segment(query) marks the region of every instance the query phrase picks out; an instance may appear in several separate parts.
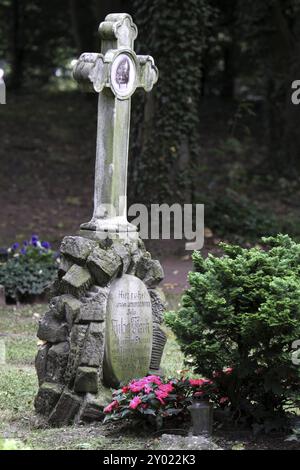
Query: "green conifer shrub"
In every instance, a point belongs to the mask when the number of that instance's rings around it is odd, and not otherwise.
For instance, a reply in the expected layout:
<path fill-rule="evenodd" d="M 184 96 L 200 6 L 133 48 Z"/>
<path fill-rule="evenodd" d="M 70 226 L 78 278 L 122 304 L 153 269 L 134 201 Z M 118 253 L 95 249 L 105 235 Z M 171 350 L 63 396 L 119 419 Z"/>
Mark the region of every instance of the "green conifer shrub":
<path fill-rule="evenodd" d="M 182 300 L 182 307 L 177 313 L 171 312 L 166 315 L 166 321 L 175 333 L 189 363 L 194 367 L 194 371 L 217 381 L 218 390 L 216 403 L 218 407 L 227 407 L 233 420 L 237 423 L 250 425 L 257 431 L 278 429 L 288 425 L 289 410 L 299 407 L 300 387 L 300 366 L 292 362 L 292 343 L 300 339 L 300 244 L 295 243 L 288 235 L 278 235 L 277 237 L 263 238 L 264 245 L 249 249 L 221 243 L 224 254 L 221 258 L 210 255 L 205 260 L 199 252 L 194 252 L 193 257 L 195 272 L 189 272 L 190 287 L 185 293 Z"/>

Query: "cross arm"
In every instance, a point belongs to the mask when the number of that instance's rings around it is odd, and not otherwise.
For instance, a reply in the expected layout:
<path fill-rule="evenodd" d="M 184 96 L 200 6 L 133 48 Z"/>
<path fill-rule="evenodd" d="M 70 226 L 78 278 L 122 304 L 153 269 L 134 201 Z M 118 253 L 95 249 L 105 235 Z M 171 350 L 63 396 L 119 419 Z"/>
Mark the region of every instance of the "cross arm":
<path fill-rule="evenodd" d="M 113 41 L 117 40 L 116 48 L 123 47 L 129 47 L 133 49 L 134 40 L 136 39 L 138 31 L 136 26 L 133 22 L 132 17 L 128 14 L 124 14 L 110 14 L 106 16 L 105 21 L 100 24 L 99 29 L 100 34 L 103 40 Z"/>
<path fill-rule="evenodd" d="M 139 55 L 137 57 L 139 65 L 138 75 L 138 79 L 139 83 L 138 86 L 144 88 L 146 92 L 150 92 L 155 84 L 158 80 L 159 73 L 157 68 L 155 65 L 154 60 L 151 56 L 147 55 Z"/>
<path fill-rule="evenodd" d="M 73 75 L 74 79 L 88 91 L 92 91 L 101 92 L 105 85 L 105 72 L 104 59 L 102 54 L 96 53 L 83 53 L 78 60 L 73 70 Z"/>
<path fill-rule="evenodd" d="M 152 57 L 148 55 L 141 55 L 137 56 L 133 50 L 121 48 L 118 50 L 110 49 L 105 55 L 96 53 L 83 53 L 78 60 L 74 68 L 73 75 L 76 81 L 80 84 L 88 91 L 94 91 L 99 93 L 107 86 L 111 87 L 111 67 L 116 57 L 121 54 L 125 54 L 132 59 L 136 69 L 136 79 L 131 91 L 127 98 L 132 94 L 137 87 L 144 88 L 147 92 L 151 91 L 158 78 L 158 70 Z"/>

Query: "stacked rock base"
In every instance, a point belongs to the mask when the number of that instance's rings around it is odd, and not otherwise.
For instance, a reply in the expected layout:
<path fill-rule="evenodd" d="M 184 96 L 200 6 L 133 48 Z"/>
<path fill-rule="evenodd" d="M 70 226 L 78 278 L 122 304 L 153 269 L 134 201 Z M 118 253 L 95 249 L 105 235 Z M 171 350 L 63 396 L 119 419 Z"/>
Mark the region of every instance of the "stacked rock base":
<path fill-rule="evenodd" d="M 118 238 L 107 238 L 103 240 L 94 240 L 84 236 L 69 236 L 64 238 L 60 249 L 61 258 L 58 276 L 51 289 L 51 297 L 49 308 L 40 321 L 37 335 L 41 343 L 36 358 L 36 366 L 39 388 L 35 401 L 35 407 L 37 412 L 47 418 L 49 424 L 55 426 L 69 425 L 75 422 L 103 420 L 103 409 L 111 398 L 111 393 L 104 382 L 103 373 L 103 364 L 105 345 L 105 332 L 106 306 L 111 284 L 116 278 L 126 274 L 131 274 L 142 280 L 147 287 L 151 299 L 153 322 L 153 342 L 150 369 L 152 373 L 159 373 L 162 354 L 166 341 L 166 337 L 160 326 L 163 320 L 164 306 L 156 287 L 163 278 L 163 273 L 160 263 L 156 260 L 151 259 L 151 255 L 147 252 L 141 239 L 125 240 Z"/>

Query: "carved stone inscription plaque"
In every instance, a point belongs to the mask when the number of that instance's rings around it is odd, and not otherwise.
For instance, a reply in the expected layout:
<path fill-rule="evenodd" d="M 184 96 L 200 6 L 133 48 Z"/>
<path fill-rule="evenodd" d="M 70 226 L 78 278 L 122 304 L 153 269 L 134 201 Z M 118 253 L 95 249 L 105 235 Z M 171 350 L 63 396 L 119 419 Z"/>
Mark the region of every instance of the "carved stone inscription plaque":
<path fill-rule="evenodd" d="M 107 302 L 106 329 L 105 363 L 104 368 L 104 379 L 107 385 L 112 386 L 116 386 L 120 383 L 129 381 L 134 378 L 141 377 L 147 374 L 149 370 L 152 347 L 152 310 L 150 297 L 146 287 L 143 282 L 134 276 L 125 274 L 119 279 L 113 282 Z"/>

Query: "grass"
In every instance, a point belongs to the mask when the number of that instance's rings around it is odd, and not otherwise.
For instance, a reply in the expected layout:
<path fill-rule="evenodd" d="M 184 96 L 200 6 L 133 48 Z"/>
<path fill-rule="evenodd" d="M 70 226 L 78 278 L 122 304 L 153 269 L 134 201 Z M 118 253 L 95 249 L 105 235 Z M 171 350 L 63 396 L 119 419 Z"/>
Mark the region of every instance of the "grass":
<path fill-rule="evenodd" d="M 162 359 L 162 367 L 164 372 L 166 376 L 175 377 L 181 375 L 181 372 L 184 368 L 184 357 L 176 341 L 175 335 L 168 329 L 163 328 L 167 335 L 167 342 L 164 351 Z"/>
<path fill-rule="evenodd" d="M 149 433 L 141 432 L 137 435 L 135 430 L 122 433 L 110 426 L 104 426 L 100 423 L 86 426 L 74 426 L 57 429 L 45 428 L 34 414 L 34 400 L 37 390 L 37 380 L 34 365 L 34 360 L 37 349 L 37 340 L 36 335 L 38 319 L 46 309 L 46 305 L 35 305 L 18 308 L 12 307 L 0 308 L 0 342 L 5 342 L 6 360 L 5 365 L 0 365 L 0 448 L 30 448 L 35 450 L 42 449 L 101 450 L 154 449 L 157 441 L 156 436 L 149 437 Z M 177 376 L 183 367 L 183 356 L 172 333 L 166 329 L 168 339 L 162 361 L 162 366 L 166 375 Z"/>
<path fill-rule="evenodd" d="M 29 337 L 10 337 L 5 340 L 6 352 L 6 359 L 9 364 L 16 365 L 33 365 L 36 352 L 37 348 L 37 340 Z"/>
<path fill-rule="evenodd" d="M 35 305 L 31 306 L 13 307 L 0 308 L 0 335 L 15 334 L 28 335 L 32 337 L 36 335 L 38 319 L 45 309 L 45 305 Z"/>
<path fill-rule="evenodd" d="M 37 383 L 35 371 L 32 367 L 27 367 L 13 366 L 8 363 L 6 366 L 0 366 L 0 415 L 0 423 L 11 422 L 19 421 L 25 418 L 28 419 L 28 416 L 32 413 L 34 396 L 37 389 Z"/>

